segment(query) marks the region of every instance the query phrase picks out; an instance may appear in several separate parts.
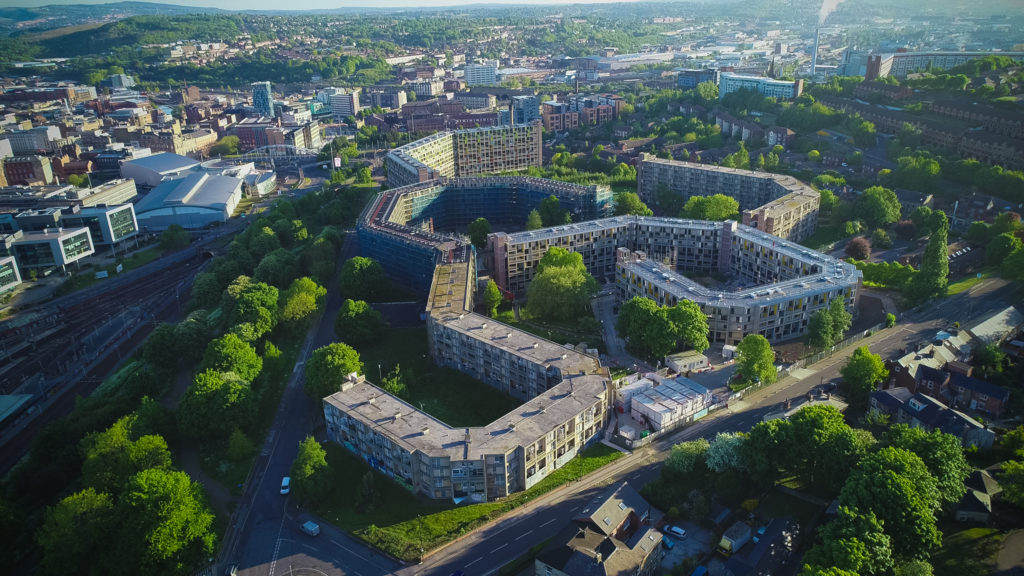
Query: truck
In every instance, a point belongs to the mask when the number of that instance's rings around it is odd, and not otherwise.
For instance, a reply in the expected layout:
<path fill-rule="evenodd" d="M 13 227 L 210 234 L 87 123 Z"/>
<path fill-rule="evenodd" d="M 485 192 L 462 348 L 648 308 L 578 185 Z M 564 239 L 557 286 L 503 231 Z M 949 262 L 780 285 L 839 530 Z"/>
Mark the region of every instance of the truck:
<path fill-rule="evenodd" d="M 726 530 L 721 539 L 718 548 L 718 552 L 724 556 L 728 557 L 737 552 L 751 539 L 751 529 L 749 525 L 741 521 L 736 521 L 730 528 Z"/>

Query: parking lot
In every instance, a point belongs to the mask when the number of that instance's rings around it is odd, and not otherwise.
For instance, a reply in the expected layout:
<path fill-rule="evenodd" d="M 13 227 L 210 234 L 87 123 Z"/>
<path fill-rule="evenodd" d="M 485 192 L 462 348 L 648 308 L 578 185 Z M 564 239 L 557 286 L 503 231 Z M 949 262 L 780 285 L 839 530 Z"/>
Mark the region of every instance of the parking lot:
<path fill-rule="evenodd" d="M 697 524 L 689 521 L 680 520 L 673 524 L 682 528 L 687 532 L 686 537 L 681 539 L 673 535 L 668 534 L 663 536 L 674 544 L 671 550 L 666 549 L 662 561 L 662 569 L 670 570 L 681 563 L 688 557 L 702 557 L 711 547 L 711 533 Z"/>

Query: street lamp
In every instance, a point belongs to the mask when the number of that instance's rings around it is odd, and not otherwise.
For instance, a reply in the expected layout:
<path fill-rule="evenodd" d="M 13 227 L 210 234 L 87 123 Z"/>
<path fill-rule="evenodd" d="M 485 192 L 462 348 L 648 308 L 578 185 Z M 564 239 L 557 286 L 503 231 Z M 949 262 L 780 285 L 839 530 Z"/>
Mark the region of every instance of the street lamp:
<path fill-rule="evenodd" d="M 378 364 L 378 372 L 379 378 L 378 383 L 379 385 L 382 381 L 382 377 L 381 364 Z"/>

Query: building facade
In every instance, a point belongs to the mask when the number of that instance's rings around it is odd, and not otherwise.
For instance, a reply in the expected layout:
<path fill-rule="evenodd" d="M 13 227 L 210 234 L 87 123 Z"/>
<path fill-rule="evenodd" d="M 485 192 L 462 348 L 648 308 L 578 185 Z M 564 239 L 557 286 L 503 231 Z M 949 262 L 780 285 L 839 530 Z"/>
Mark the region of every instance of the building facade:
<path fill-rule="evenodd" d="M 69 229 L 58 228 L 35 232 L 18 231 L 5 237 L 0 245 L 6 255 L 13 255 L 22 269 L 34 268 L 47 270 L 57 268 L 64 270 L 67 265 L 93 254 L 95 250 L 91 240 L 90 232 L 87 228 Z"/>
<path fill-rule="evenodd" d="M 385 158 L 388 174 L 388 186 L 393 188 L 440 178 L 449 178 L 521 170 L 542 164 L 542 132 L 540 122 L 525 125 L 490 127 L 441 132 L 392 150 Z"/>
<path fill-rule="evenodd" d="M 0 294 L 12 290 L 21 283 L 21 279 L 16 260 L 13 256 L 0 256 Z"/>
<path fill-rule="evenodd" d="M 497 74 L 498 66 L 497 62 L 487 62 L 480 64 L 467 64 L 465 67 L 465 79 L 468 86 L 489 85 L 497 85 Z"/>
<path fill-rule="evenodd" d="M 785 99 L 793 99 L 799 97 L 802 93 L 804 82 L 800 79 L 793 81 L 785 81 L 764 77 L 743 75 L 732 73 L 721 73 L 719 83 L 719 99 L 726 95 L 739 90 L 753 90 L 764 96 Z"/>
<path fill-rule="evenodd" d="M 84 208 L 62 215 L 61 222 L 63 226 L 71 228 L 89 228 L 93 246 L 106 246 L 115 245 L 125 240 L 135 237 L 138 232 L 138 225 L 135 217 L 134 206 L 130 204 L 108 206 L 100 206 Z"/>
<path fill-rule="evenodd" d="M 253 105 L 259 115 L 267 117 L 275 117 L 275 112 L 271 89 L 271 84 L 268 80 L 261 82 L 255 82 L 251 84 Z"/>
<path fill-rule="evenodd" d="M 815 230 L 820 204 L 820 193 L 810 189 L 793 192 L 752 210 L 744 210 L 742 214 L 742 224 L 754 228 L 784 239 L 798 241 L 810 236 Z"/>
<path fill-rule="evenodd" d="M 2 161 L 6 181 L 8 185 L 47 185 L 55 183 L 55 178 L 50 158 L 45 156 L 15 156 Z"/>

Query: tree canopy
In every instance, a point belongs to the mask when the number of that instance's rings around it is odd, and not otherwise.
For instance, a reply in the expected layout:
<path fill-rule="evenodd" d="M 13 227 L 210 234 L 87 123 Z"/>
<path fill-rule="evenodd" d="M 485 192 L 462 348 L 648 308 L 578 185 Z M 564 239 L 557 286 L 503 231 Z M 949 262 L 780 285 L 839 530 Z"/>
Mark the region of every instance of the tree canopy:
<path fill-rule="evenodd" d="M 635 192 L 621 192 L 615 195 L 615 215 L 630 215 L 649 216 L 653 215 L 653 211 L 643 202 Z"/>
<path fill-rule="evenodd" d="M 770 344 L 766 338 L 758 334 L 749 334 L 743 338 L 736 347 L 736 357 L 737 375 L 749 381 L 756 381 L 766 384 L 774 383 L 777 378 L 777 372 L 774 364 L 775 356 Z"/>
<path fill-rule="evenodd" d="M 673 352 L 682 344 L 703 353 L 709 346 L 707 317 L 694 302 L 683 300 L 672 307 L 660 306 L 650 298 L 635 297 L 623 304 L 618 315 L 616 327 L 620 335 L 625 338 L 630 349 L 653 358 L 662 358 Z"/>
<path fill-rule="evenodd" d="M 346 261 L 342 267 L 340 281 L 341 294 L 349 298 L 369 301 L 373 301 L 384 294 L 389 289 L 390 283 L 383 268 L 380 263 L 371 258 L 357 256 Z"/>
<path fill-rule="evenodd" d="M 306 376 L 305 389 L 308 395 L 315 400 L 319 400 L 340 390 L 342 384 L 350 373 L 362 373 L 363 365 L 356 350 L 343 343 L 334 343 L 315 350 L 306 365 Z"/>
<path fill-rule="evenodd" d="M 542 201 L 537 209 L 542 221 L 544 227 L 548 227 L 571 223 L 571 214 L 566 210 L 561 207 L 559 199 L 556 196 L 552 195 Z"/>
<path fill-rule="evenodd" d="M 896 195 L 892 190 L 879 186 L 873 186 L 866 189 L 856 203 L 855 208 L 856 215 L 866 221 L 870 227 L 875 228 L 899 221 L 901 205 Z"/>
<path fill-rule="evenodd" d="M 717 194 L 710 196 L 693 196 L 688 199 L 679 217 L 688 219 L 722 221 L 730 219 L 736 219 L 739 215 L 739 205 L 737 199 L 721 194 Z"/>
<path fill-rule="evenodd" d="M 224 373 L 232 373 L 246 382 L 252 382 L 262 369 L 262 360 L 253 347 L 234 333 L 228 333 L 221 337 L 213 340 L 208 345 L 203 358 L 202 368 Z"/>
<path fill-rule="evenodd" d="M 536 274 L 528 287 L 527 296 L 527 305 L 529 312 L 543 318 L 556 319 L 563 319 L 575 317 L 585 311 L 590 299 L 599 289 L 596 281 L 585 268 L 580 254 L 558 247 L 553 247 L 547 251 L 538 264 Z"/>
<path fill-rule="evenodd" d="M 380 312 L 372 308 L 367 302 L 360 300 L 345 299 L 336 317 L 334 326 L 335 334 L 344 341 L 356 345 L 372 342 L 382 334 L 387 327 L 387 324 Z"/>
<path fill-rule="evenodd" d="M 467 231 L 473 244 L 479 249 L 485 248 L 487 243 L 487 237 L 491 232 L 491 226 L 487 218 L 479 217 L 469 224 Z"/>
<path fill-rule="evenodd" d="M 850 401 L 862 405 L 866 404 L 871 394 L 879 383 L 883 382 L 888 376 L 888 371 L 879 355 L 871 353 L 866 345 L 856 349 L 840 372 L 843 377 L 844 382 Z"/>

